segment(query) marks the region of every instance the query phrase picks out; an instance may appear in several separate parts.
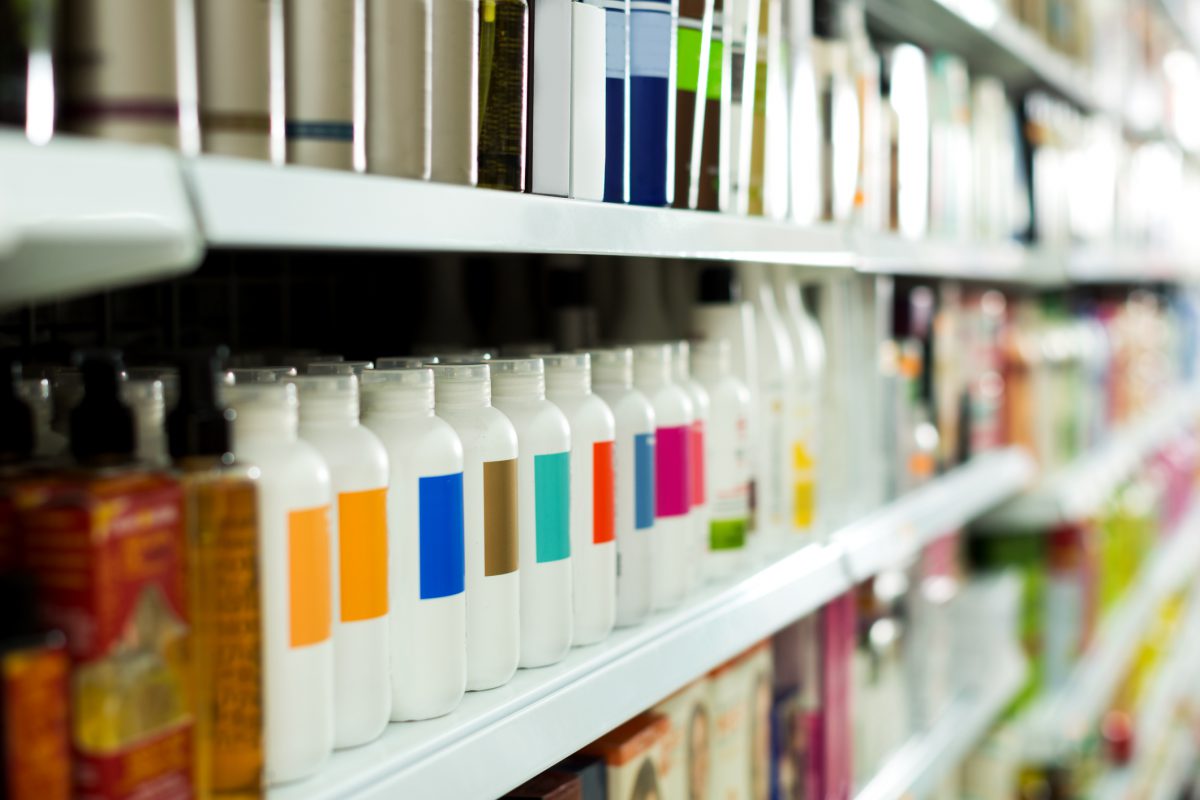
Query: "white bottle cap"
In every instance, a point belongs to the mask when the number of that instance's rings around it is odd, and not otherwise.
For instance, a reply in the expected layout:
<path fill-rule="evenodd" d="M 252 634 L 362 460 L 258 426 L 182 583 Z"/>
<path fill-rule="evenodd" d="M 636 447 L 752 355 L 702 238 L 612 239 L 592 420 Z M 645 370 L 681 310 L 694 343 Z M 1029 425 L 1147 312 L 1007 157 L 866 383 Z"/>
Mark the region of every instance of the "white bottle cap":
<path fill-rule="evenodd" d="M 159 380 L 128 380 L 121 381 L 120 390 L 122 399 L 130 408 L 134 415 L 137 458 L 145 463 L 162 464 L 168 460 L 165 424 L 166 414 L 163 383 Z"/>
<path fill-rule="evenodd" d="M 38 379 L 24 379 L 19 382 L 17 391 L 20 398 L 27 403 L 33 414 L 36 427 L 38 431 L 48 430 L 53 413 L 53 408 L 49 380 L 44 378 Z"/>
<path fill-rule="evenodd" d="M 370 361 L 319 361 L 308 363 L 307 373 L 311 375 L 336 374 L 345 375 L 349 374 L 361 376 L 365 370 L 374 370 L 374 364 Z"/>
<path fill-rule="evenodd" d="M 163 388 L 163 396 L 165 407 L 168 412 L 174 409 L 178 402 L 179 394 L 179 374 L 176 368 L 168 366 L 151 366 L 147 367 L 130 367 L 125 370 L 126 379 L 138 381 L 153 380 L 161 381 Z"/>
<path fill-rule="evenodd" d="M 491 370 L 493 396 L 499 398 L 528 399 L 540 400 L 545 398 L 545 370 L 542 358 L 526 358 L 524 359 L 498 359 L 490 362 Z"/>
<path fill-rule="evenodd" d="M 672 384 L 672 368 L 673 364 L 672 347 L 671 343 L 647 343 L 637 345 L 633 348 L 635 381 L 640 384 L 652 387 Z"/>
<path fill-rule="evenodd" d="M 431 412 L 434 407 L 434 382 L 432 369 L 426 367 L 411 369 L 374 370 L 364 373 L 361 380 L 362 404 L 364 412 Z"/>
<path fill-rule="evenodd" d="M 228 385 L 239 385 L 255 383 L 273 383 L 289 377 L 295 377 L 297 373 L 295 367 L 285 366 L 271 366 L 267 367 L 239 368 L 230 369 L 225 373 L 224 382 Z"/>
<path fill-rule="evenodd" d="M 607 385 L 615 385 L 627 389 L 632 387 L 633 379 L 633 351 L 629 346 L 603 349 L 593 349 L 588 351 L 591 357 L 592 373 L 592 381 L 594 386 Z"/>
<path fill-rule="evenodd" d="M 691 365 L 693 374 L 698 378 L 705 381 L 717 380 L 725 377 L 730 374 L 731 366 L 731 347 L 727 338 L 694 341 L 691 345 Z"/>
<path fill-rule="evenodd" d="M 426 358 L 426 363 L 455 364 L 469 364 L 486 363 L 493 360 L 494 356 L 493 351 L 481 350 L 470 350 L 472 351 L 448 352 Z"/>
<path fill-rule="evenodd" d="M 591 390 L 591 359 L 589 353 L 567 353 L 563 354 L 550 354 L 541 356 L 544 366 L 547 390 L 553 394 L 589 394 Z"/>
<path fill-rule="evenodd" d="M 438 358 L 434 356 L 395 356 L 391 357 L 381 357 L 376 359 L 375 364 L 376 369 L 382 370 L 389 369 L 409 369 L 418 368 L 438 363 Z"/>
<path fill-rule="evenodd" d="M 343 422 L 355 423 L 359 414 L 359 380 L 354 374 L 332 373 L 334 374 L 317 374 L 291 378 L 290 382 L 296 386 L 299 402 L 299 417 L 302 423 Z"/>
<path fill-rule="evenodd" d="M 435 384 L 435 399 L 438 407 L 487 407 L 491 401 L 491 370 L 489 364 L 469 364 L 465 365 L 432 365 Z"/>
<path fill-rule="evenodd" d="M 298 424 L 298 403 L 296 386 L 289 382 L 257 381 L 225 386 L 222 400 L 235 411 L 235 435 L 249 433 L 273 433 L 295 437 Z"/>

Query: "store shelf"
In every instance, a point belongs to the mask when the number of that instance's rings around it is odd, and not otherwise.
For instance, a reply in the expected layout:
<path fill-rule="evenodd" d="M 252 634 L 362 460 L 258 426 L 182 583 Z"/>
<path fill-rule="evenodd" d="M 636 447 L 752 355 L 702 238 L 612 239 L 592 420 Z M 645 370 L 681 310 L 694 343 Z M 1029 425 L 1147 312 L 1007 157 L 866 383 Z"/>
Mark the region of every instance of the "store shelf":
<path fill-rule="evenodd" d="M 46 146 L 34 146 L 17 133 L 0 133 L 0 268 L 0 308 L 178 275 L 194 268 L 202 258 L 203 244 L 181 176 L 178 156 L 163 148 L 61 138 Z"/>
<path fill-rule="evenodd" d="M 891 234 L 857 234 L 852 239 L 859 270 L 863 272 L 971 280 L 1030 285 L 1061 285 L 1065 279 L 1064 260 L 1032 258 L 1029 249 L 1016 242 L 998 242 L 990 244 L 936 240 L 914 240 Z"/>
<path fill-rule="evenodd" d="M 1075 284 L 1103 284 L 1149 282 L 1178 282 L 1194 280 L 1200 276 L 1200 255 L 1173 252 L 1162 248 L 1122 246 L 1091 246 L 1074 248 L 1067 253 L 1042 256 L 1065 266 L 1065 280 Z"/>
<path fill-rule="evenodd" d="M 850 574 L 856 581 L 861 581 L 883 570 L 911 560 L 931 541 L 957 529 L 1000 502 L 1021 491 L 1035 476 L 1035 463 L 1022 449 L 1013 447 L 979 456 L 867 517 L 835 533 L 833 540 L 843 549 Z"/>
<path fill-rule="evenodd" d="M 997 668 L 995 676 L 978 690 L 961 692 L 930 730 L 912 739 L 891 757 L 871 780 L 855 794 L 855 800 L 905 800 L 930 796 L 983 738 L 1013 697 L 1025 683 L 1027 665 L 1022 657 L 1014 656 L 1009 663 Z"/>
<path fill-rule="evenodd" d="M 996 0 L 867 0 L 867 13 L 873 27 L 900 39 L 914 42 L 926 48 L 951 52 L 965 59 L 973 72 L 995 76 L 1017 91 L 1039 86 L 1050 90 L 1086 110 L 1103 111 L 1093 91 L 1087 74 L 1063 55 L 1055 51 L 1014 18 Z"/>
<path fill-rule="evenodd" d="M 754 261 L 828 267 L 853 267 L 853 258 L 842 230 L 834 226 L 806 226 L 731 215 L 600 203 L 298 167 L 278 168 L 255 162 L 206 156 L 186 164 L 208 242 L 214 247 L 335 248 L 506 253 L 559 253 Z"/>
<path fill-rule="evenodd" d="M 981 517 L 973 527 L 980 533 L 1041 532 L 1058 523 L 1079 520 L 1096 511 L 1118 485 L 1133 473 L 1144 460 L 1184 428 L 1195 423 L 1200 416 L 1200 387 L 1190 386 L 1173 393 L 1143 414 L 1138 420 L 1112 432 L 1100 446 L 1084 454 L 1065 467 L 1049 475 L 1033 490 L 1013 499 Z"/>
<path fill-rule="evenodd" d="M 1109 705 L 1122 677 L 1126 674 L 1137 649 L 1134 645 L 1140 640 L 1154 614 L 1166 598 L 1192 581 L 1200 567 L 1200 504 L 1196 504 L 1186 515 L 1175 532 L 1161 542 L 1119 604 L 1111 610 L 1091 645 L 1064 686 L 1040 699 L 1025 715 L 1022 731 L 1031 757 L 1051 759 L 1077 745 L 1094 730 L 1099 717 Z"/>
<path fill-rule="evenodd" d="M 919 542 L 953 529 L 1007 492 L 1017 491 L 1030 466 L 1019 451 L 1004 451 L 987 456 L 939 478 L 833 538 L 829 545 L 809 545 L 769 564 L 755 563 L 731 580 L 704 589 L 681 609 L 658 615 L 642 625 L 619 631 L 599 645 L 574 650 L 563 663 L 542 669 L 520 671 L 511 683 L 497 690 L 469 694 L 455 712 L 438 719 L 390 726 L 380 741 L 340 753 L 313 779 L 271 791 L 272 800 L 327 800 L 334 798 L 446 797 L 492 799 L 539 772 L 742 651 L 850 589 L 870 562 L 865 558 L 848 556 L 843 547 L 873 549 L 893 537 L 900 526 L 912 527 Z"/>

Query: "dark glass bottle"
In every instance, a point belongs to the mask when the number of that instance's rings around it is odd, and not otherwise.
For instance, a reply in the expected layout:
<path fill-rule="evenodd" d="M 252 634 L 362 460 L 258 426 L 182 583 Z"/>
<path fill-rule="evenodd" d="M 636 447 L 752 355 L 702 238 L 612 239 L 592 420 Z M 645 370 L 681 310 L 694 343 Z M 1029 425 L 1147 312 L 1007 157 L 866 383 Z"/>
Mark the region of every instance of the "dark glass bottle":
<path fill-rule="evenodd" d="M 526 0 L 481 0 L 479 36 L 479 111 L 478 186 L 522 192 L 525 187 L 528 30 L 529 9 Z"/>

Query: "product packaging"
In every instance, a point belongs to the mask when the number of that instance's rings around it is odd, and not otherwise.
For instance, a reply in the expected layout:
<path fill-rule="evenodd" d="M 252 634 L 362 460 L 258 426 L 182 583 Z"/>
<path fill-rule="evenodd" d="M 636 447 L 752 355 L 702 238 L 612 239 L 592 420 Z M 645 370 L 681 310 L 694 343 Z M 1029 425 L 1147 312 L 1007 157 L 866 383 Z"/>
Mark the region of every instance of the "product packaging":
<path fill-rule="evenodd" d="M 583 754 L 603 757 L 607 764 L 608 800 L 644 800 L 655 797 L 664 797 L 662 782 L 666 742 L 670 729 L 670 720 L 658 713 L 646 712 L 628 721 L 581 750 Z"/>
<path fill-rule="evenodd" d="M 358 151 L 363 145 L 362 121 L 355 113 L 356 84 L 365 79 L 356 50 L 367 45 L 360 35 L 364 27 L 361 18 L 362 4 L 353 0 L 326 0 L 316 3 L 299 0 L 285 0 L 284 18 L 286 75 L 285 79 L 287 158 L 289 163 L 348 170 L 363 169 Z"/>

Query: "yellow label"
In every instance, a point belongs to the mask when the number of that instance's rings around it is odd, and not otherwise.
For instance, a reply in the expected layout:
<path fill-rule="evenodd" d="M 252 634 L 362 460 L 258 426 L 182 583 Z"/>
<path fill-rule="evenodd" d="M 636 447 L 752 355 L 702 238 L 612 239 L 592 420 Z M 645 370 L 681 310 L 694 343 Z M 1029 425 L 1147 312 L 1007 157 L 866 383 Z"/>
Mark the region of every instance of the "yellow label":
<path fill-rule="evenodd" d="M 793 489 L 794 495 L 793 510 L 793 524 L 795 528 L 805 530 L 813 526 L 815 513 L 815 466 L 811 454 L 803 443 L 798 442 L 793 444 Z"/>
<path fill-rule="evenodd" d="M 330 535 L 328 525 L 328 505 L 290 512 L 288 524 L 289 550 L 289 573 L 290 647 L 301 647 L 318 644 L 329 639 L 331 631 L 331 599 Z"/>
<path fill-rule="evenodd" d="M 340 596 L 340 618 L 343 623 L 379 618 L 388 612 L 388 561 L 386 507 L 386 488 L 365 491 L 340 493 L 338 498 L 339 520 Z"/>

